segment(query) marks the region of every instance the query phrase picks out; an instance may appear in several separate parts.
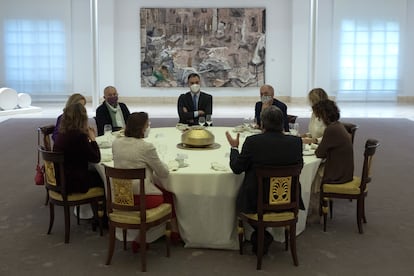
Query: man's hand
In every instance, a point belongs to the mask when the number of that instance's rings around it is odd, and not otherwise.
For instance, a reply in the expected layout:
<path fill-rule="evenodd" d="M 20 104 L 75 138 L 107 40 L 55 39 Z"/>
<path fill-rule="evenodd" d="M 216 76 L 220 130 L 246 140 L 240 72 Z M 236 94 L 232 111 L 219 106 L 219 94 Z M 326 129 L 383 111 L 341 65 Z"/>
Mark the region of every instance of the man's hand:
<path fill-rule="evenodd" d="M 185 107 L 183 107 L 183 112 L 188 112 L 187 108 Z"/>
<path fill-rule="evenodd" d="M 236 147 L 237 149 L 239 145 L 239 141 L 240 133 L 237 133 L 237 134 L 236 138 L 233 138 L 227 130 L 226 133 L 226 137 L 231 147 Z"/>
<path fill-rule="evenodd" d="M 202 110 L 198 110 L 198 117 L 203 117 L 205 114 L 206 113 Z"/>

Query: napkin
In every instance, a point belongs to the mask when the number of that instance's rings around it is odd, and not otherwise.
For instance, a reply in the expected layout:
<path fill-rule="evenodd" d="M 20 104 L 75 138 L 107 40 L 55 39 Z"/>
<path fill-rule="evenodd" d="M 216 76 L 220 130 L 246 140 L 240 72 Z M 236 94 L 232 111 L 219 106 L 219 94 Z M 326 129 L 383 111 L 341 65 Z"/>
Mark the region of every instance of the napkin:
<path fill-rule="evenodd" d="M 112 147 L 113 137 L 112 135 L 104 135 L 96 137 L 96 141 L 99 147 L 102 148 L 108 148 Z"/>
<path fill-rule="evenodd" d="M 228 170 L 227 166 L 221 164 L 217 162 L 213 162 L 211 163 L 211 167 L 213 170 L 220 171 L 228 171 Z"/>
<path fill-rule="evenodd" d="M 170 171 L 177 171 L 179 168 L 179 163 L 177 161 L 173 160 L 172 160 L 170 161 L 169 161 L 167 165 Z"/>

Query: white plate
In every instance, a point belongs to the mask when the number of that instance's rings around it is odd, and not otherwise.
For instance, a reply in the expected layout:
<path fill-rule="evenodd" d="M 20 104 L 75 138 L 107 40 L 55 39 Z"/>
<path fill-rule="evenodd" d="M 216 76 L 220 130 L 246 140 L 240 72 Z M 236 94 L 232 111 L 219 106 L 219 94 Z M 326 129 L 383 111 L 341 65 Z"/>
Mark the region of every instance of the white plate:
<path fill-rule="evenodd" d="M 262 130 L 260 129 L 255 129 L 253 128 L 249 130 L 251 133 L 258 133 L 256 134 L 261 133 L 262 133 Z"/>
<path fill-rule="evenodd" d="M 305 150 L 307 151 L 303 151 L 303 155 L 306 156 L 310 156 L 315 154 L 315 151 L 313 150 Z"/>

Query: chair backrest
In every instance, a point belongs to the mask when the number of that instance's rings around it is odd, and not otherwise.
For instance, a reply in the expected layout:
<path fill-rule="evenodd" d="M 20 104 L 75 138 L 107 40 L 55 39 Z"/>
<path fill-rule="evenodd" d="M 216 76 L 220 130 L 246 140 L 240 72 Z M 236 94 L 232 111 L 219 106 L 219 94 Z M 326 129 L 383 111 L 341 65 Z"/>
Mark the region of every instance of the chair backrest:
<path fill-rule="evenodd" d="M 38 127 L 38 146 L 40 146 L 41 145 L 40 141 L 41 139 L 40 137 L 42 136 L 43 145 L 42 146 L 47 150 L 50 151 L 52 150 L 52 145 L 50 136 L 52 135 L 55 128 L 55 125 L 48 125 L 44 126 Z"/>
<path fill-rule="evenodd" d="M 106 188 L 107 196 L 107 209 L 108 213 L 112 213 L 114 209 L 124 211 L 140 211 L 140 216 L 141 222 L 146 222 L 146 215 L 145 186 L 144 184 L 146 175 L 145 168 L 133 169 L 127 169 L 115 168 L 104 165 L 105 169 L 107 190 Z M 133 180 L 139 180 L 139 192 L 140 200 L 139 205 L 134 204 Z"/>
<path fill-rule="evenodd" d="M 361 192 L 362 194 L 365 190 L 367 182 L 368 184 L 371 180 L 371 167 L 373 159 L 373 157 L 376 152 L 376 149 L 380 146 L 379 141 L 378 141 L 374 139 L 368 139 L 365 144 L 364 158 L 362 174 L 361 181 Z"/>
<path fill-rule="evenodd" d="M 304 164 L 296 164 L 298 165 L 284 166 L 268 166 L 258 167 L 255 169 L 258 186 L 258 193 L 257 210 L 259 222 L 263 217 L 263 213 L 268 212 L 286 211 L 290 210 L 294 212 L 296 217 L 298 211 L 299 201 L 299 178 L 303 165 Z"/>
<path fill-rule="evenodd" d="M 39 146 L 38 150 L 40 153 L 44 161 L 45 169 L 45 184 L 47 189 L 60 193 L 65 201 L 67 198 L 66 186 L 64 174 L 64 154 L 61 152 L 56 152 L 47 150 L 43 147 Z"/>
<path fill-rule="evenodd" d="M 288 114 L 287 116 L 289 124 L 290 123 L 295 123 L 298 116 Z"/>
<path fill-rule="evenodd" d="M 348 132 L 351 136 L 351 140 L 353 144 L 354 143 L 354 139 L 356 131 L 359 127 L 357 125 L 350 123 L 342 122 L 344 123 L 342 123 Z"/>

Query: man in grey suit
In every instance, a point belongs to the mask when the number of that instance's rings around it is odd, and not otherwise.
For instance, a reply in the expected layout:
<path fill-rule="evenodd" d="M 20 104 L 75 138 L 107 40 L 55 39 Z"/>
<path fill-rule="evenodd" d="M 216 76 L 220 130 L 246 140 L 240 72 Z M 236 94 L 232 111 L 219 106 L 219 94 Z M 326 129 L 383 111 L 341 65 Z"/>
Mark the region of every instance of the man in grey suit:
<path fill-rule="evenodd" d="M 268 165 L 269 166 L 280 166 L 298 164 L 303 164 L 302 145 L 302 141 L 300 137 L 283 134 L 283 112 L 277 107 L 272 105 L 262 111 L 260 115 L 261 119 L 261 126 L 263 133 L 247 137 L 242 147 L 241 153 L 239 153 L 239 134 L 234 138 L 226 131 L 226 137 L 231 147 L 230 160 L 230 167 L 235 174 L 239 174 L 245 171 L 245 176 L 237 196 L 236 205 L 237 210 L 246 213 L 257 213 L 257 183 L 254 169 L 258 166 Z M 265 253 L 273 238 L 270 233 L 265 231 Z M 255 231 L 252 235 L 253 251 L 257 248 L 255 244 Z"/>
<path fill-rule="evenodd" d="M 190 125 L 197 125 L 199 117 L 204 117 L 212 114 L 212 96 L 200 90 L 200 76 L 195 73 L 191 73 L 188 77 L 188 85 L 191 91 L 188 92 L 179 96 L 177 106 L 179 118 L 179 122 Z"/>

